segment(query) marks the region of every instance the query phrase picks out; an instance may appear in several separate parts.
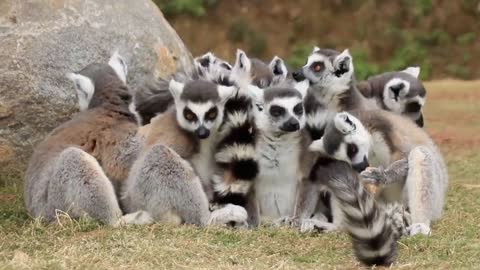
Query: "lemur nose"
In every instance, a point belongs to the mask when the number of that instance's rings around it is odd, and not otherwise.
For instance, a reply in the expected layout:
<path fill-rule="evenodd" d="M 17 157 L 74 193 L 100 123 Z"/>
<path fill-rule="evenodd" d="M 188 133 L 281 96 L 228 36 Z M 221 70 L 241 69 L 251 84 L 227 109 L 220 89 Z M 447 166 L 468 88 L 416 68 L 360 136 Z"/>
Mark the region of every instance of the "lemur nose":
<path fill-rule="evenodd" d="M 302 70 L 300 70 L 302 69 L 298 70 L 292 73 L 292 75 L 295 81 L 299 82 L 304 80 L 306 79 L 304 75 Z"/>
<path fill-rule="evenodd" d="M 411 102 L 407 104 L 405 110 L 407 112 L 415 113 L 420 111 L 421 109 L 421 105 L 417 102 Z"/>
<path fill-rule="evenodd" d="M 365 156 L 363 160 L 361 160 L 363 161 L 357 164 L 354 164 L 352 165 L 353 169 L 360 173 L 361 172 L 365 170 L 366 168 L 370 166 L 368 160 L 366 156 Z"/>
<path fill-rule="evenodd" d="M 195 134 L 196 134 L 198 138 L 203 139 L 205 139 L 209 137 L 210 133 L 210 131 L 206 128 L 204 126 L 200 126 L 199 128 L 195 130 Z"/>
<path fill-rule="evenodd" d="M 292 117 L 286 122 L 285 122 L 282 128 L 284 131 L 291 132 L 299 130 L 300 126 L 299 121 Z"/>

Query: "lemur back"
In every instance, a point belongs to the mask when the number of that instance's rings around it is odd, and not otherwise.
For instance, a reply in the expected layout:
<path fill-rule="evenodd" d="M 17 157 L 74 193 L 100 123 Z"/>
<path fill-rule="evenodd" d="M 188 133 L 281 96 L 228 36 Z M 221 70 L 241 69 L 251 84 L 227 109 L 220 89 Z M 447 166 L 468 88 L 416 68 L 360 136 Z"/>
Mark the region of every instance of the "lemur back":
<path fill-rule="evenodd" d="M 140 143 L 136 135 L 137 128 L 134 117 L 129 111 L 128 107 L 131 97 L 125 84 L 126 72 L 126 65 L 118 54 L 114 54 L 108 64 L 90 64 L 78 73 L 73 73 L 68 76 L 75 83 L 81 111 L 70 120 L 56 128 L 36 148 L 32 156 L 25 176 L 24 195 L 26 208 L 32 216 L 43 218 L 48 221 L 54 220 L 57 210 L 65 211 L 73 217 L 77 217 L 86 214 L 108 224 L 116 224 L 121 216 L 122 212 L 119 207 L 115 192 L 119 192 L 120 186 L 127 178 L 129 169 L 137 155 Z"/>

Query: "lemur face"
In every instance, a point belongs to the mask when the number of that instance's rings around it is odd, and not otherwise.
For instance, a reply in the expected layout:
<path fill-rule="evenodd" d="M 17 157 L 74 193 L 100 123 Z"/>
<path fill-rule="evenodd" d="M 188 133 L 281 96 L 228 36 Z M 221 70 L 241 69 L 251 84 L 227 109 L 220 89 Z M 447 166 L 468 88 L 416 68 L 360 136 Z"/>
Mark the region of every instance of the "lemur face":
<path fill-rule="evenodd" d="M 420 71 L 419 67 L 411 67 L 399 72 L 393 72 L 380 75 L 371 79 L 373 83 L 378 83 L 383 85 L 383 103 L 388 110 L 398 113 L 405 114 L 415 120 L 419 119 L 421 115 L 421 111 L 425 103 L 426 91 L 422 84 L 417 78 Z M 416 123 L 423 127 L 423 123 Z"/>
<path fill-rule="evenodd" d="M 294 88 L 281 88 L 274 87 L 263 90 L 262 96 L 263 102 L 259 102 L 262 106 L 261 110 L 256 111 L 256 119 L 258 128 L 265 131 L 269 131 L 276 134 L 283 134 L 297 131 L 304 128 L 306 122 L 305 117 L 303 101 L 304 97 L 301 92 Z"/>
<path fill-rule="evenodd" d="M 207 139 L 211 133 L 216 131 L 220 125 L 223 119 L 224 104 L 238 90 L 234 87 L 230 87 L 218 85 L 213 83 L 201 80 L 194 81 L 184 84 L 171 80 L 169 85 L 169 89 L 173 96 L 175 101 L 176 113 L 177 122 L 181 128 L 196 135 L 200 139 Z"/>
<path fill-rule="evenodd" d="M 217 57 L 213 53 L 209 52 L 205 54 L 194 59 L 194 65 L 201 78 L 210 81 L 214 82 L 221 85 L 228 86 L 232 85 L 230 78 L 230 74 L 233 67 L 227 62 Z"/>
<path fill-rule="evenodd" d="M 335 115 L 332 121 L 328 123 L 322 138 L 313 142 L 310 146 L 311 151 L 321 152 L 323 154 L 329 157 L 349 163 L 356 171 L 360 172 L 369 166 L 368 159 L 368 155 L 371 143 L 371 136 L 360 121 L 349 113 L 343 112 Z"/>
<path fill-rule="evenodd" d="M 294 79 L 298 81 L 308 80 L 313 87 L 314 85 L 317 90 L 326 91 L 339 91 L 347 88 L 351 81 L 354 72 L 352 58 L 347 49 L 341 53 L 328 49 L 320 49 L 315 47 L 311 55 L 308 57 L 306 65 L 292 74 Z"/>

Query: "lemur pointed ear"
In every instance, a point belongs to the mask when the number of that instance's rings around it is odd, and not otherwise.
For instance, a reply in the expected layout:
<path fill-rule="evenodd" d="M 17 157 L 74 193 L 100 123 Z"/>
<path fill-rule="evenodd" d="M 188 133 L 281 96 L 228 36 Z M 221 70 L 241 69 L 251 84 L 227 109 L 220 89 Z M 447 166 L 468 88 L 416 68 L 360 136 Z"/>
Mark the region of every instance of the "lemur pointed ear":
<path fill-rule="evenodd" d="M 233 86 L 228 86 L 218 85 L 217 88 L 217 90 L 221 100 L 221 102 L 225 103 L 228 99 L 234 96 L 238 90 L 237 87 Z"/>
<path fill-rule="evenodd" d="M 340 112 L 342 113 L 337 113 L 334 118 L 334 124 L 337 130 L 344 134 L 349 134 L 355 131 L 356 129 L 356 125 L 354 122 L 355 117 L 346 112 Z"/>
<path fill-rule="evenodd" d="M 269 66 L 270 69 L 274 75 L 275 76 L 277 76 L 286 78 L 288 71 L 286 66 L 284 62 L 280 57 L 276 56 L 275 56 L 270 63 Z"/>
<path fill-rule="evenodd" d="M 308 80 L 302 80 L 304 81 L 296 82 L 294 84 L 294 88 L 298 90 L 300 93 L 303 99 L 305 98 L 308 92 L 308 90 L 310 86 L 310 84 Z"/>
<path fill-rule="evenodd" d="M 111 66 L 119 78 L 126 84 L 126 80 L 128 73 L 128 68 L 126 62 L 123 58 L 118 52 L 119 51 L 115 51 L 109 60 L 108 64 Z"/>
<path fill-rule="evenodd" d="M 404 70 L 401 71 L 408 74 L 409 74 L 416 78 L 418 78 L 420 73 L 420 67 L 416 66 L 412 67 L 409 67 Z"/>
<path fill-rule="evenodd" d="M 84 110 L 88 109 L 88 106 L 93 96 L 94 92 L 94 85 L 91 79 L 85 76 L 79 74 L 73 73 L 69 73 L 65 76 L 69 79 L 74 83 L 75 89 L 77 94 L 79 107 L 80 111 L 84 111 Z"/>
<path fill-rule="evenodd" d="M 173 79 L 171 79 L 169 83 L 169 90 L 170 92 L 174 98 L 176 100 L 180 99 L 180 97 L 182 93 L 184 88 L 184 84 L 177 81 Z"/>
<path fill-rule="evenodd" d="M 309 147 L 309 151 L 315 152 L 319 152 L 325 154 L 326 154 L 326 152 L 324 146 L 323 138 L 316 140 L 311 143 Z"/>
<path fill-rule="evenodd" d="M 321 50 L 320 49 L 320 48 L 316 46 L 315 45 L 312 51 L 312 53 L 314 53 Z"/>
<path fill-rule="evenodd" d="M 342 53 L 335 57 L 334 61 L 333 62 L 334 69 L 335 71 L 334 72 L 337 77 L 340 77 L 348 72 L 349 74 L 353 73 L 353 61 L 348 49 L 345 49 Z"/>
<path fill-rule="evenodd" d="M 195 58 L 194 61 L 197 64 L 204 68 L 208 68 L 214 61 L 216 57 L 214 55 L 212 52 L 208 52 L 203 55 Z"/>
<path fill-rule="evenodd" d="M 236 60 L 231 72 L 230 79 L 235 83 L 241 88 L 247 88 L 249 84 L 251 84 L 252 80 L 251 73 L 250 75 L 251 67 L 251 62 L 244 51 L 237 49 L 236 56 Z"/>

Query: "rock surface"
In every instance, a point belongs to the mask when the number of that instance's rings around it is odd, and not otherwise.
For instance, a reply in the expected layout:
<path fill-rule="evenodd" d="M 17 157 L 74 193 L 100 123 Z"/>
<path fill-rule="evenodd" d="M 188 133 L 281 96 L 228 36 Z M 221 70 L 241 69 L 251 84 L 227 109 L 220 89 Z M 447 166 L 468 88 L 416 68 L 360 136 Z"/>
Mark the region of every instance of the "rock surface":
<path fill-rule="evenodd" d="M 177 69 L 183 69 L 191 63 L 191 56 L 178 36 L 165 19 L 159 9 L 149 0 L 31 0 L 27 1 L 9 0 L 0 0 L 0 182 L 6 179 L 11 170 L 22 172 L 34 147 L 49 132 L 76 111 L 76 99 L 73 86 L 65 77 L 66 73 L 79 70 L 91 62 L 106 62 L 113 51 L 118 50 L 125 58 L 129 66 L 128 80 L 130 87 L 134 87 L 146 76 L 153 74 L 157 76 L 173 72 Z"/>

